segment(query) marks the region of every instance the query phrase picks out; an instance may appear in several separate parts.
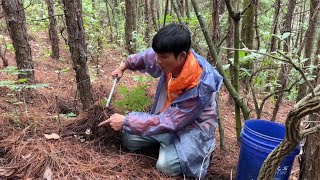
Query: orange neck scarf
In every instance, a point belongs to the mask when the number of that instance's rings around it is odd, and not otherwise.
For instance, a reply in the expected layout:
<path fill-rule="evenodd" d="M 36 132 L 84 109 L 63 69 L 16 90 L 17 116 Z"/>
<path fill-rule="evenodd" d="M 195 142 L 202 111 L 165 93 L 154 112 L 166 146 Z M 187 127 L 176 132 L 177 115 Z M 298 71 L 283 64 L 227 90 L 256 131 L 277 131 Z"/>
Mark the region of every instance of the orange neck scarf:
<path fill-rule="evenodd" d="M 177 78 L 172 78 L 172 73 L 166 73 L 167 93 L 167 97 L 166 102 L 161 112 L 165 111 L 173 101 L 185 91 L 195 87 L 198 85 L 201 75 L 203 71 L 194 56 L 191 52 L 189 52 L 187 58 L 183 67 L 180 73 Z"/>

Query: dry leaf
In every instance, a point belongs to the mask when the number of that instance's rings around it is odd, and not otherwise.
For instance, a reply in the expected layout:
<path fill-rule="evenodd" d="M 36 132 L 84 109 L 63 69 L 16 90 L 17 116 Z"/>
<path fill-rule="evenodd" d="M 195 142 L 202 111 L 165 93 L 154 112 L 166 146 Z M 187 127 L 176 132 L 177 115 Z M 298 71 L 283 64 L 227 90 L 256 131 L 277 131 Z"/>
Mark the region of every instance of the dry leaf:
<path fill-rule="evenodd" d="M 16 171 L 12 168 L 0 168 L 0 176 L 8 177 L 14 174 L 15 172 Z"/>
<path fill-rule="evenodd" d="M 46 167 L 45 172 L 44 170 L 43 178 L 46 180 L 52 180 L 53 173 L 52 172 L 51 168 L 50 167 Z"/>
<path fill-rule="evenodd" d="M 23 154 L 22 157 L 24 159 L 28 159 L 31 155 L 31 153 L 29 153 L 29 154 L 25 156 Z"/>
<path fill-rule="evenodd" d="M 55 133 L 50 133 L 52 134 L 44 134 L 45 138 L 50 139 L 56 139 L 54 140 L 60 139 L 60 136 L 59 135 Z"/>

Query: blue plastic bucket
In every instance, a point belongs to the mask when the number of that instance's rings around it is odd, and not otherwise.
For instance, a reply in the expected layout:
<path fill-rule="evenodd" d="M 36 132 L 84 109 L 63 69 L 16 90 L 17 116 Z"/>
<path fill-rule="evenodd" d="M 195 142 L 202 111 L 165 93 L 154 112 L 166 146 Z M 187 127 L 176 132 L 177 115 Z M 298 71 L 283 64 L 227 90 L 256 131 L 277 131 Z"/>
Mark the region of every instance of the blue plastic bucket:
<path fill-rule="evenodd" d="M 284 125 L 276 123 L 271 121 L 263 120 L 247 120 L 244 124 L 241 134 L 241 143 L 239 159 L 238 163 L 237 176 L 237 180 L 256 180 L 258 176 L 261 167 L 264 161 L 267 157 L 270 152 L 282 141 L 285 136 L 285 129 Z M 275 177 L 276 180 L 286 180 L 289 178 L 295 156 L 299 153 L 301 147 L 297 147 L 291 154 L 287 156 L 278 168 Z"/>

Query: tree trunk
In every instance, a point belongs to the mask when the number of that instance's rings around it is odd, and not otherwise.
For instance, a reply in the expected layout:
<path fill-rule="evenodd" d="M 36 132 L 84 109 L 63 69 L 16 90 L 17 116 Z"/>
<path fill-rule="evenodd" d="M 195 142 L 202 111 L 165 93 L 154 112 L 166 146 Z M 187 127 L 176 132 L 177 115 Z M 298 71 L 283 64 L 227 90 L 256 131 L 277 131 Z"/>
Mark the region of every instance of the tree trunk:
<path fill-rule="evenodd" d="M 228 18 L 228 29 L 227 33 L 226 44 L 228 48 L 234 48 L 233 41 L 234 43 L 234 21 L 230 15 Z M 227 59 L 229 62 L 230 66 L 229 71 L 230 75 L 231 83 L 234 84 L 234 69 L 233 64 L 230 60 L 233 58 L 233 53 L 235 53 L 231 50 L 227 50 Z M 232 98 L 231 94 L 229 94 L 228 102 L 234 105 L 234 102 Z M 231 1 L 232 6 L 234 6 L 234 1 L 232 0 Z"/>
<path fill-rule="evenodd" d="M 288 5 L 288 9 L 287 13 L 285 17 L 284 23 L 284 27 L 282 31 L 282 33 L 289 32 L 291 32 L 292 23 L 293 17 L 293 13 L 295 8 L 296 2 L 296 0 L 290 0 Z M 285 63 L 281 65 L 281 69 L 278 76 L 278 83 L 280 86 L 276 88 L 275 92 L 276 91 L 280 91 L 281 89 L 285 89 L 287 85 L 288 73 L 289 73 L 291 68 L 288 67 Z M 273 111 L 273 115 L 271 119 L 273 121 L 275 121 L 277 116 L 277 115 L 284 93 L 282 90 L 278 95 L 275 95 L 276 100 L 275 107 Z M 290 37 L 286 38 L 288 39 L 285 39 L 284 47 L 283 48 L 286 53 L 289 51 Z"/>
<path fill-rule="evenodd" d="M 56 18 L 53 16 L 55 15 L 54 8 L 54 0 L 47 0 L 48 10 L 48 14 L 50 18 L 49 19 L 49 36 L 51 43 L 52 52 L 51 57 L 58 60 L 59 58 L 59 40 L 58 36 L 57 27 Z"/>
<path fill-rule="evenodd" d="M 125 3 L 126 13 L 125 19 L 126 17 L 125 24 L 125 32 L 126 44 L 126 48 L 129 54 L 133 54 L 135 52 L 134 47 L 134 43 L 132 34 L 134 30 L 134 19 L 135 17 L 133 16 L 134 12 L 134 5 L 130 0 L 126 0 Z"/>
<path fill-rule="evenodd" d="M 296 40 L 295 45 L 295 46 L 293 47 L 298 48 L 299 45 L 301 45 L 303 37 L 304 29 L 303 27 L 305 18 L 305 14 L 306 2 L 308 1 L 303 1 L 305 2 L 301 3 L 300 8 L 299 18 L 298 31 L 299 29 Z"/>
<path fill-rule="evenodd" d="M 175 0 L 172 0 L 172 6 L 173 4 L 174 11 L 179 22 L 180 23 L 182 23 L 182 18 L 179 10 L 175 2 Z"/>
<path fill-rule="evenodd" d="M 277 40 L 275 36 L 277 33 L 278 35 L 278 21 L 280 12 L 281 0 L 276 0 L 275 5 L 274 3 L 275 9 L 275 13 L 273 18 L 273 22 L 272 35 L 270 43 L 270 52 L 274 52 L 276 49 Z"/>
<path fill-rule="evenodd" d="M 68 35 L 68 43 L 70 48 L 71 56 L 73 64 L 73 68 L 76 73 L 77 92 L 79 92 L 81 102 L 83 106 L 83 110 L 88 109 L 94 103 L 92 94 L 91 89 L 90 77 L 87 72 L 88 71 L 87 64 L 87 50 L 85 37 L 85 33 L 83 25 L 82 12 L 82 7 L 81 0 L 63 0 L 64 7 L 64 11 L 66 20 Z"/>
<path fill-rule="evenodd" d="M 8 63 L 8 59 L 6 57 L 7 47 L 5 41 L 6 40 L 3 40 L 4 44 L 4 51 L 2 51 L 2 47 L 0 45 L 0 58 L 2 59 L 3 63 L 3 67 L 7 67 L 9 64 Z M 0 7 L 1 9 L 1 5 Z"/>
<path fill-rule="evenodd" d="M 162 9 L 160 5 L 160 1 L 157 0 L 155 5 L 155 9 L 156 19 L 158 22 L 160 18 L 160 14 L 162 10 Z M 157 24 L 160 26 L 160 23 Z"/>
<path fill-rule="evenodd" d="M 107 27 L 109 34 L 111 44 L 112 43 L 114 42 L 113 37 L 113 28 L 110 16 L 111 16 L 109 8 L 109 4 L 108 6 L 109 2 L 107 0 L 106 3 L 106 7 L 107 21 L 107 25 L 108 29 Z"/>
<path fill-rule="evenodd" d="M 110 23 L 111 27 L 112 26 L 111 28 L 113 28 L 113 24 L 114 26 L 114 28 L 116 33 L 115 38 L 112 39 L 115 39 L 117 45 L 118 44 L 119 46 L 119 42 L 118 38 L 119 36 L 118 23 L 118 19 L 117 21 L 118 17 L 119 13 L 120 13 L 118 9 L 118 5 L 117 2 L 119 2 L 115 0 L 114 3 L 115 3 L 113 7 L 110 3 L 107 3 L 112 12 L 113 13 L 109 15 L 111 16 L 110 21 L 112 18 L 113 23 Z M 112 31 L 113 33 L 113 30 Z"/>
<path fill-rule="evenodd" d="M 304 180 L 316 179 L 320 179 L 320 173 L 319 175 L 320 167 L 319 159 L 320 155 L 320 132 L 317 133 L 313 134 L 312 134 L 306 137 L 305 146 L 304 144 L 303 149 L 302 160 L 300 166 L 300 170 L 299 179 Z M 320 121 L 320 120 L 319 116 L 315 115 L 311 115 L 311 116 L 310 120 L 315 121 Z M 320 123 L 311 123 L 310 126 L 311 128 Z"/>
<path fill-rule="evenodd" d="M 35 80 L 34 71 L 34 67 L 32 59 L 31 50 L 28 40 L 26 25 L 25 14 L 22 0 L 2 0 L 2 4 L 5 14 L 6 21 L 8 29 L 15 51 L 16 60 L 17 66 L 19 70 L 25 71 L 24 73 L 20 73 L 18 76 L 19 79 L 24 78 L 28 79 L 31 83 Z"/>
<path fill-rule="evenodd" d="M 220 20 L 219 22 L 220 8 L 221 10 L 220 6 L 222 6 L 222 1 L 218 0 L 214 0 L 213 3 L 212 19 L 213 25 L 213 32 L 212 39 L 218 51 L 218 55 L 219 54 L 219 50 L 218 48 L 220 41 Z"/>
<path fill-rule="evenodd" d="M 168 14 L 169 8 L 169 0 L 166 0 L 165 5 L 165 12 L 163 22 L 163 28 L 166 24 L 166 19 Z"/>
<path fill-rule="evenodd" d="M 177 2 L 179 9 L 181 17 L 185 17 L 185 4 L 184 0 L 177 0 Z"/>
<path fill-rule="evenodd" d="M 186 15 L 188 19 L 188 24 L 189 22 L 191 17 L 190 13 L 189 0 L 185 0 L 186 14 Z"/>
<path fill-rule="evenodd" d="M 145 41 L 148 45 L 149 47 L 151 44 L 150 36 L 151 26 L 151 18 L 150 14 L 151 14 L 150 4 L 150 0 L 145 0 L 145 12 L 144 10 L 145 16 L 145 23 L 147 26 L 146 25 L 145 36 Z"/>
<path fill-rule="evenodd" d="M 315 85 L 320 84 L 320 34 L 319 32 L 317 46 L 316 52 L 314 56 L 314 60 L 313 64 L 316 68 L 314 70 L 313 74 L 315 78 L 314 83 Z"/>
<path fill-rule="evenodd" d="M 260 1 L 256 0 L 255 13 L 256 11 L 254 18 L 254 23 L 256 35 L 256 39 L 255 37 L 257 44 L 256 49 L 259 50 L 260 48 L 260 43 L 261 45 L 260 41 L 260 37 L 258 18 L 258 10 L 259 2 Z"/>
<path fill-rule="evenodd" d="M 244 13 L 242 19 L 242 23 L 241 36 L 242 44 L 249 49 L 253 49 L 254 33 L 254 25 L 255 11 L 256 7 L 255 1 L 248 0 L 244 0 L 243 3 L 243 7 L 248 9 L 244 9 L 245 12 Z M 252 61 L 248 61 L 242 65 L 242 67 L 249 70 L 253 70 L 254 68 L 253 64 L 254 65 Z M 249 84 L 248 79 L 250 78 L 244 77 L 243 76 L 242 82 L 245 86 L 248 93 L 249 91 Z"/>
<path fill-rule="evenodd" d="M 308 28 L 306 32 L 305 39 L 306 40 L 305 47 L 305 52 L 304 58 L 309 58 L 309 60 L 304 63 L 304 67 L 306 67 L 310 65 L 311 63 L 311 55 L 313 51 L 314 46 L 314 42 L 315 36 L 317 29 L 318 16 L 319 12 L 320 11 L 318 5 L 319 7 L 320 2 L 317 0 L 311 0 L 310 7 L 309 24 Z M 299 85 L 297 101 L 298 101 L 304 97 L 307 94 L 308 90 L 306 83 L 302 83 L 304 84 Z"/>
<path fill-rule="evenodd" d="M 320 179 L 320 165 L 319 161 L 320 153 L 320 132 L 307 136 L 306 140 L 305 145 L 303 148 L 303 152 L 302 159 L 300 166 L 300 175 L 299 175 L 301 180 L 314 179 Z M 314 60 L 313 65 L 315 65 L 317 68 L 313 71 L 313 75 L 317 78 L 313 81 L 313 85 L 316 86 L 320 83 L 319 81 L 319 77 L 320 75 L 319 71 L 320 63 L 319 65 L 320 47 L 320 32 L 319 35 L 317 44 L 317 48 L 315 52 Z M 318 115 L 315 114 L 310 116 L 310 120 L 313 121 L 320 121 L 320 117 L 318 113 Z M 313 127 L 319 124 L 319 122 L 317 123 L 311 123 L 309 127 Z"/>
<path fill-rule="evenodd" d="M 154 29 L 157 31 L 158 31 L 160 25 L 158 25 L 158 22 L 156 18 L 155 11 L 155 7 L 154 0 L 150 0 L 151 15 Z"/>
<path fill-rule="evenodd" d="M 285 17 L 284 23 L 284 27 L 282 31 L 282 33 L 289 32 L 293 31 L 292 30 L 292 25 L 293 15 L 296 4 L 296 0 L 289 0 L 288 8 L 287 13 Z M 284 47 L 283 48 L 285 52 L 289 52 L 290 40 L 291 35 L 290 37 L 289 35 L 289 37 L 285 39 Z"/>
<path fill-rule="evenodd" d="M 248 0 L 244 0 L 243 3 L 243 7 L 248 7 L 243 15 L 242 25 L 241 34 L 242 43 L 248 48 L 251 49 L 253 49 L 254 33 L 254 21 L 253 21 L 255 14 L 255 9 L 256 3 L 255 5 L 254 1 Z M 250 7 L 247 6 L 251 3 Z"/>

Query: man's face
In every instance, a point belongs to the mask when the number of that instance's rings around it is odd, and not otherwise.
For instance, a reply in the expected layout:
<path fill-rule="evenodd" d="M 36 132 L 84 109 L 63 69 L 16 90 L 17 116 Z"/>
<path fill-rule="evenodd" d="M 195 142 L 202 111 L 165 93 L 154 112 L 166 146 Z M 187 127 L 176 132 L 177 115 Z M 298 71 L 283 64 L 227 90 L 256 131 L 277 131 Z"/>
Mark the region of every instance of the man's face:
<path fill-rule="evenodd" d="M 159 64 L 162 70 L 166 73 L 173 72 L 178 70 L 182 67 L 184 63 L 186 58 L 186 54 L 185 52 L 181 52 L 176 58 L 174 54 L 175 53 L 157 53 L 157 64 Z"/>

